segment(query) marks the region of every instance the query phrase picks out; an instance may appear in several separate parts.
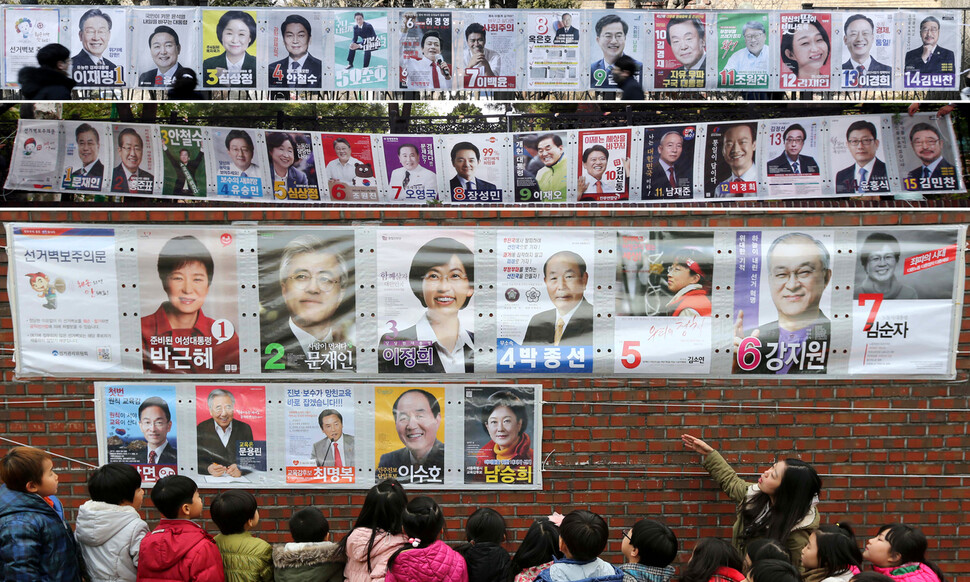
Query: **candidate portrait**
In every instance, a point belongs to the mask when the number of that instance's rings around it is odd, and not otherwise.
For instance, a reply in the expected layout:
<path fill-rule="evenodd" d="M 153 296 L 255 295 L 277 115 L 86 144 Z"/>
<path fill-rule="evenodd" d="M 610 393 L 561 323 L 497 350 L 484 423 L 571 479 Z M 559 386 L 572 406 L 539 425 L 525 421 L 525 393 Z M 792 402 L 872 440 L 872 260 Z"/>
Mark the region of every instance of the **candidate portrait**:
<path fill-rule="evenodd" d="M 411 483 L 413 474 L 419 469 L 430 474 L 437 473 L 437 481 L 443 481 L 445 445 L 436 436 L 442 420 L 440 403 L 436 397 L 426 390 L 415 388 L 404 391 L 394 402 L 391 412 L 397 434 L 404 447 L 381 455 L 378 464 L 378 469 L 392 469 L 391 474 L 396 474 L 396 478 L 403 483 Z"/>
<path fill-rule="evenodd" d="M 149 49 L 155 68 L 142 73 L 139 77 L 139 87 L 164 87 L 171 86 L 175 80 L 188 71 L 179 61 L 182 47 L 177 33 L 172 27 L 161 25 L 155 28 L 148 40 Z"/>
<path fill-rule="evenodd" d="M 303 16 L 296 14 L 289 14 L 280 25 L 280 34 L 282 38 L 284 47 L 288 54 L 286 58 L 270 63 L 268 70 L 270 87 L 317 88 L 321 88 L 322 74 L 322 61 L 309 53 L 312 36 L 312 28 L 310 22 Z"/>
<path fill-rule="evenodd" d="M 313 443 L 312 457 L 317 467 L 354 467 L 354 437 L 344 433 L 343 424 L 343 416 L 337 409 L 324 409 L 318 416 L 318 424 L 325 438 Z"/>
<path fill-rule="evenodd" d="M 806 131 L 802 125 L 796 123 L 787 127 L 782 134 L 784 150 L 780 156 L 768 161 L 767 174 L 808 174 L 817 175 L 819 171 L 819 165 L 813 157 L 801 154 L 807 135 Z"/>
<path fill-rule="evenodd" d="M 480 162 L 480 150 L 475 144 L 465 141 L 455 144 L 451 151 L 451 161 L 456 173 L 449 181 L 449 187 L 453 196 L 460 187 L 464 192 L 481 191 L 498 191 L 497 185 L 477 177 L 476 173 Z"/>
<path fill-rule="evenodd" d="M 70 189 L 90 191 L 101 191 L 105 168 L 103 163 L 100 159 L 100 134 L 93 126 L 87 123 L 81 123 L 75 129 L 75 140 L 77 148 L 77 154 L 81 167 L 72 170 L 72 177 L 81 178 L 79 182 L 72 181 Z"/>
<path fill-rule="evenodd" d="M 589 279 L 586 261 L 577 253 L 570 251 L 560 251 L 550 256 L 543 265 L 543 278 L 548 296 L 554 307 L 533 316 L 528 325 L 522 345 L 565 345 L 592 346 L 593 318 L 593 308 L 584 295 Z"/>
<path fill-rule="evenodd" d="M 684 137 L 680 131 L 671 130 L 663 134 L 657 147 L 657 155 L 653 170 L 650 176 L 650 184 L 652 188 L 674 189 L 672 188 L 684 189 L 689 193 L 692 189 L 692 159 L 684 157 Z"/>
<path fill-rule="evenodd" d="M 144 151 L 144 140 L 134 128 L 125 128 L 119 133 L 118 138 L 117 156 L 120 162 L 114 169 L 112 176 L 111 191 L 121 193 L 152 193 L 154 186 L 154 176 L 140 167 L 143 159 Z"/>
<path fill-rule="evenodd" d="M 177 449 L 169 443 L 168 435 L 172 428 L 171 413 L 168 403 L 160 397 L 153 396 L 143 400 L 138 409 L 139 427 L 148 445 L 144 451 L 138 453 L 138 463 L 157 464 L 177 464 Z"/>
<path fill-rule="evenodd" d="M 935 126 L 924 122 L 915 124 L 909 132 L 909 143 L 914 153 L 920 162 L 919 166 L 908 171 L 906 184 L 915 186 L 908 190 L 931 190 L 956 189 L 957 185 L 956 167 L 943 156 L 943 149 L 945 142 L 941 133 Z"/>
<path fill-rule="evenodd" d="M 955 73 L 955 56 L 953 51 L 937 45 L 941 35 L 941 23 L 935 16 L 928 16 L 921 21 L 919 31 L 921 46 L 907 52 L 905 56 L 905 72 L 918 72 L 922 74 L 928 74 Z"/>
<path fill-rule="evenodd" d="M 871 122 L 864 120 L 858 120 L 849 125 L 846 132 L 846 142 L 848 150 L 856 163 L 840 170 L 836 173 L 836 193 L 844 194 L 855 193 L 888 192 L 889 188 L 886 164 L 877 157 L 879 145 L 876 126 Z"/>
<path fill-rule="evenodd" d="M 209 394 L 206 401 L 210 418 L 199 423 L 197 427 L 197 441 L 198 473 L 202 475 L 239 477 L 253 470 L 240 461 L 240 445 L 254 440 L 252 429 L 247 423 L 235 419 L 236 399 L 232 392 L 222 389 L 214 389 Z"/>

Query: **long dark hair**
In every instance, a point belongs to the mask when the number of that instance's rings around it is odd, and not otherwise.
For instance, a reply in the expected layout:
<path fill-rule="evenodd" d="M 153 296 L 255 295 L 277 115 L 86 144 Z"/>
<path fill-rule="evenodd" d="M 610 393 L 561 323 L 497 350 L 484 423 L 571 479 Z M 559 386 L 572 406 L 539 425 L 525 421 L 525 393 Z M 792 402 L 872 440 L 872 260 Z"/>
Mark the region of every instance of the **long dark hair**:
<path fill-rule="evenodd" d="M 732 568 L 740 573 L 743 567 L 741 558 L 736 550 L 730 543 L 718 538 L 706 538 L 699 541 L 695 548 L 688 564 L 681 575 L 680 582 L 708 582 L 716 570 L 720 567 Z"/>
<path fill-rule="evenodd" d="M 926 536 L 918 529 L 901 523 L 895 523 L 882 526 L 877 534 L 885 533 L 885 539 L 889 542 L 891 551 L 900 555 L 900 565 L 917 562 L 924 564 L 935 573 L 941 582 L 945 582 L 944 575 L 936 564 L 927 560 L 925 555 L 928 545 Z"/>
<path fill-rule="evenodd" d="M 511 561 L 511 571 L 513 576 L 526 569 L 546 563 L 556 559 L 561 559 L 563 555 L 559 548 L 559 528 L 545 517 L 534 522 L 530 527 Z"/>
<path fill-rule="evenodd" d="M 773 504 L 768 494 L 760 492 L 744 501 L 741 507 L 741 539 L 745 541 L 760 537 L 769 537 L 784 544 L 794 526 L 803 519 L 812 507 L 813 500 L 821 491 L 821 480 L 814 468 L 800 459 L 785 458 L 786 469 L 776 492 Z"/>
<path fill-rule="evenodd" d="M 849 570 L 850 565 L 861 569 L 862 559 L 862 554 L 859 548 L 852 527 L 847 523 L 841 522 L 834 525 L 822 525 L 815 531 L 818 566 L 826 572 L 826 577 L 835 576 Z"/>
<path fill-rule="evenodd" d="M 413 548 L 417 549 L 428 547 L 437 541 L 445 523 L 444 515 L 437 503 L 432 498 L 425 496 L 414 497 L 407 505 L 402 517 L 404 531 L 413 541 L 397 550 L 388 561 L 388 570 L 390 571 L 397 556 L 404 551 Z"/>
<path fill-rule="evenodd" d="M 346 549 L 347 541 L 352 531 L 358 528 L 370 528 L 371 532 L 367 547 L 367 563 L 368 571 L 372 571 L 371 554 L 375 539 L 380 531 L 393 535 L 402 533 L 402 516 L 407 503 L 407 497 L 403 487 L 396 479 L 386 479 L 371 488 L 366 495 L 362 508 L 352 529 L 340 542 L 341 553 L 346 556 Z"/>

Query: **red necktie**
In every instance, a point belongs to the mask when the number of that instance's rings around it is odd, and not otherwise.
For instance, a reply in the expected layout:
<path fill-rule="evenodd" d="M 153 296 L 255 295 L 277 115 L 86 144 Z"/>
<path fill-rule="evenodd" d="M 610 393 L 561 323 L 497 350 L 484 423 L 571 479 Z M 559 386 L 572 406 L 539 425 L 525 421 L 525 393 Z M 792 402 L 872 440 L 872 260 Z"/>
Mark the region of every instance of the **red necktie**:
<path fill-rule="evenodd" d="M 595 193 L 599 194 L 603 194 L 602 182 L 598 179 L 595 184 Z"/>
<path fill-rule="evenodd" d="M 333 446 L 335 458 L 334 463 L 334 467 L 343 467 L 341 456 L 338 447 L 338 446 L 335 442 Z"/>
<path fill-rule="evenodd" d="M 440 88 L 440 84 L 438 74 L 436 63 L 432 62 L 431 67 L 433 88 Z"/>
<path fill-rule="evenodd" d="M 668 171 L 669 179 L 671 187 L 677 187 L 677 182 L 673 167 L 671 166 Z"/>
<path fill-rule="evenodd" d="M 150 451 L 148 458 L 149 465 L 150 464 L 156 464 L 156 462 L 157 456 L 156 451 Z"/>

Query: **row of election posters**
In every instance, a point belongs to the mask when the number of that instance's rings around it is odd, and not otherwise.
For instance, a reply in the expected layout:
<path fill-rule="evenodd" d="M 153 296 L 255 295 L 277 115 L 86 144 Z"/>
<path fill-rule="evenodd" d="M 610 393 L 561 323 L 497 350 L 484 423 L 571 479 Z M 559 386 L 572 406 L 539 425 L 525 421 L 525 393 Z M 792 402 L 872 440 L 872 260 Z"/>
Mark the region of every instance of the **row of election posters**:
<path fill-rule="evenodd" d="M 814 373 L 837 377 L 880 376 L 953 377 L 963 278 L 964 227 L 777 230 L 768 229 L 532 228 L 280 227 L 17 224 L 6 225 L 11 258 L 8 287 L 14 312 L 17 376 L 264 378 L 270 376 L 326 379 L 385 376 L 417 378 L 450 375 L 722 376 Z"/>
<path fill-rule="evenodd" d="M 460 11 L 403 9 L 267 9 L 109 7 L 71 6 L 35 8 L 4 6 L 4 86 L 17 88 L 20 69 L 33 63 L 37 48 L 56 41 L 72 49 L 72 75 L 80 87 L 167 88 L 189 68 L 197 72 L 202 89 L 393 90 L 508 90 L 617 91 L 612 67 L 623 57 L 636 72 L 634 77 L 646 90 L 932 90 L 958 89 L 963 33 L 959 13 L 942 11 L 799 11 L 715 12 L 711 11 L 521 10 Z"/>
<path fill-rule="evenodd" d="M 502 134 L 426 135 L 384 135 L 75 121 L 20 120 L 6 188 L 132 196 L 262 202 L 316 202 L 368 204 L 425 204 L 482 205 L 536 203 L 704 202 L 745 198 L 763 199 L 898 195 L 918 197 L 925 193 L 959 192 L 965 190 L 952 120 L 927 113 L 915 115 L 861 114 L 825 118 L 811 117 Z"/>
<path fill-rule="evenodd" d="M 367 489 L 376 482 L 393 477 L 408 487 L 522 489 L 541 488 L 541 385 L 446 385 L 412 386 L 339 383 L 319 384 L 163 384 L 98 382 L 95 394 L 99 463 L 118 462 L 135 466 L 148 484 L 170 474 L 188 475 L 203 487 L 294 487 Z"/>

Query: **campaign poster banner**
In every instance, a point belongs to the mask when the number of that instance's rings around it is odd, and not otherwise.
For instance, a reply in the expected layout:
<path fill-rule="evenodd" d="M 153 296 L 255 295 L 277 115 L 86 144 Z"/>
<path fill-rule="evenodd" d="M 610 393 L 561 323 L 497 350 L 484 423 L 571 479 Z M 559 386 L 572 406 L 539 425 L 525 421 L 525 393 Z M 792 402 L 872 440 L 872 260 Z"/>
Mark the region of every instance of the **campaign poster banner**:
<path fill-rule="evenodd" d="M 112 131 L 117 164 L 113 167 L 110 184 L 110 192 L 114 193 L 144 196 L 152 196 L 155 192 L 155 178 L 153 173 L 156 159 L 155 142 L 152 132 L 153 126 L 144 124 L 130 125 L 113 124 Z"/>
<path fill-rule="evenodd" d="M 744 122 L 740 123 L 709 123 L 704 153 L 706 161 L 703 165 L 704 194 L 705 198 L 756 198 L 759 194 L 759 168 L 757 156 L 758 122 Z"/>
<path fill-rule="evenodd" d="M 262 481 L 267 470 L 266 409 L 265 386 L 229 385 L 196 385 L 195 390 L 195 412 L 198 474 L 200 479 L 209 484 L 241 482 L 250 483 Z M 222 438 L 229 432 L 227 441 Z"/>
<path fill-rule="evenodd" d="M 894 17 L 893 13 L 883 12 L 867 12 L 863 13 L 850 11 L 838 13 L 842 25 L 841 64 L 841 89 L 862 90 L 881 88 L 891 88 L 893 84 L 894 47 L 893 43 Z"/>
<path fill-rule="evenodd" d="M 331 201 L 340 202 L 377 202 L 379 198 L 378 180 L 375 173 L 375 160 L 374 149 L 376 136 L 357 134 L 325 134 L 321 134 L 322 148 L 329 192 Z"/>
<path fill-rule="evenodd" d="M 38 190 L 50 190 L 56 186 L 59 151 L 59 135 L 60 121 L 45 121 L 19 125 L 12 152 L 7 187 L 18 186 Z"/>
<path fill-rule="evenodd" d="M 320 89 L 322 85 L 323 69 L 323 48 L 326 42 L 322 11 L 277 9 L 265 11 L 269 34 L 267 39 L 268 83 L 269 88 L 290 88 L 300 90 Z"/>
<path fill-rule="evenodd" d="M 355 423 L 356 402 L 353 387 L 330 386 L 324 387 L 289 385 L 285 387 L 286 393 L 286 456 L 285 477 L 286 483 L 301 484 L 352 484 L 356 482 L 355 474 L 356 460 L 354 442 L 357 433 Z"/>
<path fill-rule="evenodd" d="M 261 130 L 248 129 L 210 128 L 212 156 L 215 160 L 216 178 L 216 193 L 218 197 L 236 200 L 249 200 L 261 198 L 263 194 L 263 173 L 261 169 L 267 166 L 263 148 L 256 145 L 262 145 Z"/>
<path fill-rule="evenodd" d="M 205 129 L 200 127 L 166 126 L 159 126 L 162 154 L 164 158 L 162 162 L 163 172 L 162 195 L 184 198 L 189 197 L 205 197 L 208 185 L 205 158 Z"/>
<path fill-rule="evenodd" d="M 109 179 L 105 171 L 106 165 L 111 163 L 113 152 L 111 126 L 107 123 L 95 122 L 65 121 L 62 124 L 63 132 L 63 156 L 61 164 L 60 189 L 65 191 L 100 192 L 108 187 Z"/>
<path fill-rule="evenodd" d="M 460 374 L 474 372 L 474 289 L 474 232 L 470 230 L 382 229 L 378 231 L 377 265 L 377 316 L 381 336 L 378 348 L 378 368 L 380 373 Z"/>
<path fill-rule="evenodd" d="M 765 178 L 771 198 L 793 198 L 820 197 L 822 180 L 820 164 L 817 160 L 821 160 L 820 135 L 821 119 L 801 118 L 795 119 L 765 120 L 767 143 L 765 147 Z"/>
<path fill-rule="evenodd" d="M 641 199 L 645 201 L 676 200 L 689 200 L 693 199 L 694 169 L 694 161 L 697 150 L 697 125 L 692 125 L 649 127 L 644 129 L 643 163 Z"/>
<path fill-rule="evenodd" d="M 203 88 L 255 88 L 258 50 L 256 16 L 256 10 L 245 11 L 241 10 L 203 9 L 202 55 L 203 61 L 201 80 Z"/>
<path fill-rule="evenodd" d="M 239 374 L 239 349 L 237 294 L 238 287 L 234 234 L 231 230 L 191 229 L 192 234 L 179 234 L 178 229 L 138 229 L 138 260 L 139 290 L 143 365 L 146 373 L 167 374 Z"/>
<path fill-rule="evenodd" d="M 389 41 L 390 19 L 387 10 L 362 10 L 338 10 L 334 12 L 334 63 L 335 87 L 339 90 L 353 90 L 386 89 L 388 85 L 389 71 Z"/>
<path fill-rule="evenodd" d="M 852 314 L 852 344 L 849 361 L 849 374 L 888 374 L 893 376 L 948 373 L 951 353 L 951 329 L 954 316 L 953 287 L 958 258 L 958 232 L 952 229 L 914 230 L 893 229 L 889 231 L 858 230 L 856 243 L 857 255 Z"/>
<path fill-rule="evenodd" d="M 40 47 L 59 42 L 59 9 L 55 7 L 45 8 L 24 8 L 13 6 L 6 6 L 4 10 L 4 56 L 5 86 L 11 88 L 19 86 L 18 73 L 25 66 L 37 66 L 36 54 Z"/>
<path fill-rule="evenodd" d="M 950 124 L 940 122 L 935 113 L 926 113 L 912 116 L 900 116 L 894 124 L 896 154 L 899 162 L 903 189 L 909 191 L 953 191 L 961 188 L 961 176 L 955 164 L 960 160 L 956 145 L 956 141 Z"/>
<path fill-rule="evenodd" d="M 801 232 L 761 231 L 736 231 L 735 236 L 734 310 L 734 342 L 737 347 L 733 368 L 734 374 L 826 374 L 830 349 L 831 327 L 829 316 L 832 312 L 831 293 L 831 261 L 834 245 L 833 231 Z"/>
<path fill-rule="evenodd" d="M 614 336 L 614 372 L 620 374 L 653 374 L 666 375 L 695 374 L 702 375 L 710 372 L 712 339 L 711 305 L 714 258 L 714 232 L 636 231 L 618 231 L 617 287 L 622 290 L 617 296 Z"/>
<path fill-rule="evenodd" d="M 703 89 L 706 82 L 706 28 L 705 13 L 664 13 L 654 13 L 655 59 L 654 87 L 658 89 Z"/>
<path fill-rule="evenodd" d="M 635 76 L 636 81 L 642 85 L 642 62 L 638 59 L 643 51 L 641 36 L 644 24 L 642 12 L 619 12 L 614 10 L 590 11 L 591 32 L 588 43 L 590 68 L 589 75 L 589 89 L 596 91 L 616 91 L 618 88 L 612 74 L 613 65 L 620 56 L 627 55 L 634 59 L 637 72 Z"/>
<path fill-rule="evenodd" d="M 116 246 L 114 229 L 106 228 L 15 226 L 13 232 L 18 330 L 17 344 L 19 373 L 42 374 L 55 369 L 57 373 L 104 374 L 121 372 L 120 318 L 118 312 L 118 279 L 114 253 Z"/>
<path fill-rule="evenodd" d="M 509 162 L 508 150 L 497 135 L 465 134 L 444 137 L 444 148 L 454 172 L 444 169 L 446 177 L 450 174 L 448 185 L 450 203 L 502 203 L 506 179 L 506 169 Z"/>
<path fill-rule="evenodd" d="M 835 172 L 835 184 L 836 194 L 876 195 L 890 191 L 889 175 L 886 160 L 886 150 L 889 136 L 882 136 L 882 117 L 877 115 L 863 116 L 837 117 L 831 120 L 828 145 L 831 167 L 830 171 Z"/>
<path fill-rule="evenodd" d="M 127 10 L 123 7 L 112 8 L 106 7 L 72 7 L 69 9 L 70 19 L 67 35 L 71 40 L 71 65 L 72 77 L 77 83 L 77 87 L 123 87 L 126 83 L 124 66 L 129 59 L 125 49 L 127 42 Z"/>
<path fill-rule="evenodd" d="M 168 7 L 165 9 L 133 10 L 133 46 L 139 87 L 169 87 L 188 70 L 196 68 L 199 58 L 197 39 L 198 10 L 193 8 L 186 9 L 175 7 Z"/>
<path fill-rule="evenodd" d="M 585 83 L 577 72 L 581 70 L 580 63 L 580 32 L 577 25 L 582 22 L 582 12 L 566 10 L 560 13 L 527 11 L 527 54 L 526 83 L 529 90 L 579 89 Z"/>
<path fill-rule="evenodd" d="M 496 263 L 497 373 L 517 373 L 592 374 L 594 353 L 593 336 L 595 282 L 591 280 L 593 271 L 594 232 L 585 230 L 572 230 L 568 232 L 506 230 L 497 232 Z"/>
<path fill-rule="evenodd" d="M 515 183 L 515 201 L 520 203 L 537 202 L 568 202 L 567 186 L 569 171 L 569 162 L 565 147 L 568 137 L 566 132 L 548 132 L 546 133 L 525 133 L 513 135 Z"/>
<path fill-rule="evenodd" d="M 376 480 L 395 478 L 403 484 L 443 484 L 445 467 L 445 418 L 446 407 L 444 387 L 398 387 L 377 385 L 375 389 L 375 408 L 374 413 Z"/>
<path fill-rule="evenodd" d="M 466 484 L 509 484 L 528 485 L 534 482 L 534 469 L 537 462 L 533 444 L 535 437 L 536 407 L 535 386 L 500 386 L 472 387 L 465 387 L 464 424 L 464 471 Z"/>
<path fill-rule="evenodd" d="M 607 202 L 629 200 L 629 186 L 631 135 L 631 129 L 609 129 L 607 130 L 581 130 L 578 134 L 578 159 L 582 160 L 582 166 L 578 170 L 578 189 L 580 201 Z"/>
<path fill-rule="evenodd" d="M 399 20 L 401 28 L 399 38 L 399 88 L 411 90 L 448 90 L 456 86 L 453 82 L 452 25 L 452 15 L 450 11 L 419 11 L 402 11 Z"/>
<path fill-rule="evenodd" d="M 281 201 L 321 201 L 316 170 L 312 140 L 310 133 L 300 132 L 286 132 L 265 130 L 265 136 L 269 170 L 275 199 Z"/>
<path fill-rule="evenodd" d="M 780 17 L 780 40 L 779 45 L 781 64 L 780 89 L 785 90 L 818 90 L 830 88 L 830 81 L 832 54 L 831 33 L 831 17 L 829 13 L 808 12 L 799 13 L 781 12 Z"/>
<path fill-rule="evenodd" d="M 462 32 L 463 45 L 461 67 L 462 86 L 466 89 L 489 90 L 516 90 L 517 61 L 517 43 L 519 34 L 516 29 L 517 13 L 509 11 L 465 12 L 465 26 Z"/>
<path fill-rule="evenodd" d="M 139 385 L 109 384 L 104 388 L 105 427 L 107 462 L 129 464 L 136 468 L 145 483 L 154 483 L 160 478 L 178 473 L 178 430 L 176 414 L 178 402 L 174 385 Z"/>
<path fill-rule="evenodd" d="M 717 87 L 724 89 L 768 89 L 769 85 L 770 48 L 768 45 L 769 17 L 768 13 L 739 13 L 726 12 L 717 14 L 717 64 L 718 68 Z"/>
<path fill-rule="evenodd" d="M 961 39 L 962 15 L 958 12 L 933 11 L 935 12 L 910 12 L 906 14 L 903 45 L 904 56 L 904 89 L 954 89 L 959 87 L 957 76 L 958 71 L 957 66 L 961 52 L 961 44 L 956 39 Z"/>
<path fill-rule="evenodd" d="M 433 140 L 433 136 L 383 136 L 384 156 L 385 167 L 388 178 L 388 202 L 407 202 L 437 200 L 438 179 Z"/>
<path fill-rule="evenodd" d="M 259 291 L 261 373 L 352 373 L 356 366 L 354 236 L 353 229 L 322 229 L 284 230 L 261 229 L 258 233 Z"/>

